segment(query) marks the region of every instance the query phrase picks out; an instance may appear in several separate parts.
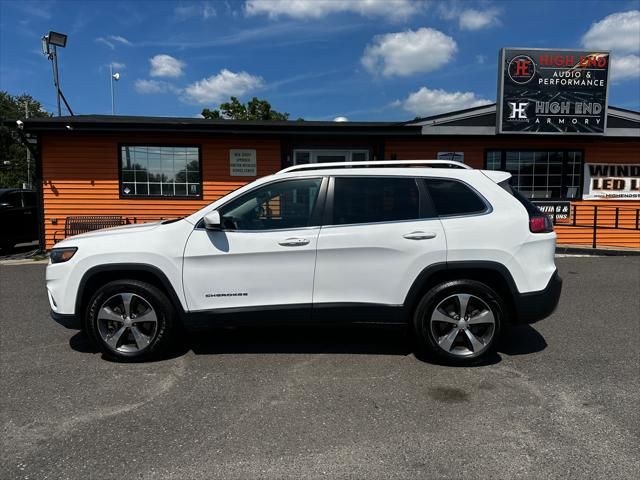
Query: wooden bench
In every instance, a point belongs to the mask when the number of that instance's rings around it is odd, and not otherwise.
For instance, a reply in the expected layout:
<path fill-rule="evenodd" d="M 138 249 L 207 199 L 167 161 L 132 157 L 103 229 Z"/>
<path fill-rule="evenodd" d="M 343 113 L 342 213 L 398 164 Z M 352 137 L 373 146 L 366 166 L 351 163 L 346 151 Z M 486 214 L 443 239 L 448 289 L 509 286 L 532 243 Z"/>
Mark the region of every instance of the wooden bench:
<path fill-rule="evenodd" d="M 64 234 L 64 238 L 105 228 L 109 228 L 126 224 L 122 216 L 114 216 L 105 215 L 101 216 L 71 216 L 65 218 Z M 56 235 L 59 232 L 54 232 L 54 243 L 57 242 Z"/>

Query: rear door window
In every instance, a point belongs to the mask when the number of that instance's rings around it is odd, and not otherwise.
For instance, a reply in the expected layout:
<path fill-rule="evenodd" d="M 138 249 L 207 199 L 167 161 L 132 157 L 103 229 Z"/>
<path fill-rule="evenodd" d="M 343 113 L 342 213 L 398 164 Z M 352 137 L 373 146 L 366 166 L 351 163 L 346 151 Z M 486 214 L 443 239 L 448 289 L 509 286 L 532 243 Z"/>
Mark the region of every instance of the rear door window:
<path fill-rule="evenodd" d="M 485 202 L 475 191 L 465 184 L 459 181 L 450 179 L 425 179 L 425 183 L 435 209 L 440 217 L 447 216 L 456 216 L 477 214 L 486 211 L 488 208 Z"/>
<path fill-rule="evenodd" d="M 406 177 L 336 177 L 334 187 L 333 212 L 333 224 L 337 225 L 387 222 L 416 219 L 420 218 L 420 193 L 415 179 Z"/>

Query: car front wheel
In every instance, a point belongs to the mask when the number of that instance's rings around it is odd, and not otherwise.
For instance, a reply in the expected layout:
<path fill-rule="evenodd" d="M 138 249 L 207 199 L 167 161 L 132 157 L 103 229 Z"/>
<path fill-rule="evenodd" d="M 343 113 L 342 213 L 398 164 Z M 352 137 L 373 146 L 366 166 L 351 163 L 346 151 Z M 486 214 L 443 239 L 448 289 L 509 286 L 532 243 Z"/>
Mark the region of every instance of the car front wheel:
<path fill-rule="evenodd" d="M 86 330 L 93 343 L 109 358 L 121 361 L 141 361 L 150 359 L 164 351 L 169 345 L 175 321 L 173 306 L 165 294 L 155 286 L 138 280 L 118 280 L 107 283 L 94 294 L 88 305 L 86 317 Z"/>
<path fill-rule="evenodd" d="M 414 324 L 420 345 L 426 348 L 429 353 L 445 363 L 457 365 L 471 365 L 481 362 L 494 351 L 499 339 L 504 319 L 504 302 L 496 292 L 485 284 L 471 280 L 456 280 L 443 283 L 429 290 L 423 297 L 416 308 L 414 316 Z"/>

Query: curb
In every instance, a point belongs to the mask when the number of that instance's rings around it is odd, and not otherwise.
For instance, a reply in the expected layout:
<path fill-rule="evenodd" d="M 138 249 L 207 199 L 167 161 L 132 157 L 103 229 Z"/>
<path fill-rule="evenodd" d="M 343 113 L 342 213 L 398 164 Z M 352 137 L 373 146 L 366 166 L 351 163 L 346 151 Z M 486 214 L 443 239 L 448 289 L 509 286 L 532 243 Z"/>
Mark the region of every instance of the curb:
<path fill-rule="evenodd" d="M 564 245 L 557 245 L 555 254 L 575 254 L 599 256 L 640 256 L 640 249 L 630 249 L 611 247 L 598 247 L 594 248 L 586 246 Z"/>

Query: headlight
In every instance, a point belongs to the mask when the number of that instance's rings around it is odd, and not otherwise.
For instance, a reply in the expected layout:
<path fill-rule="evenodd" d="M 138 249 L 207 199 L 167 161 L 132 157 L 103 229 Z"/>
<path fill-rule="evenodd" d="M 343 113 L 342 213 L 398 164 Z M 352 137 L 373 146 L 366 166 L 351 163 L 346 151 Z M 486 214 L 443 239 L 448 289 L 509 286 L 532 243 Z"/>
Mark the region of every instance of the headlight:
<path fill-rule="evenodd" d="M 55 248 L 51 250 L 50 255 L 50 261 L 52 264 L 61 263 L 65 262 L 71 259 L 77 251 L 77 247 L 69 247 L 67 248 Z"/>

